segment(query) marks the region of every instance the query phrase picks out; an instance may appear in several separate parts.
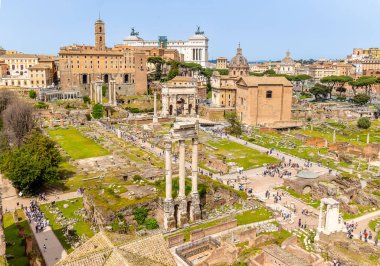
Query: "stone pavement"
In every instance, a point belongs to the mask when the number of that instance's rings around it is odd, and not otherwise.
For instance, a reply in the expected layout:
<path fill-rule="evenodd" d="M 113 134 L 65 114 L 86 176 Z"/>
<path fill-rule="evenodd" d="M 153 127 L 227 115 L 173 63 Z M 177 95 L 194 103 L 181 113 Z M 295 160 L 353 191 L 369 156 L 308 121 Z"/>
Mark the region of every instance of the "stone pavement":
<path fill-rule="evenodd" d="M 50 226 L 46 227 L 43 232 L 37 233 L 36 232 L 36 223 L 32 222 L 30 225 L 32 231 L 35 237 L 46 264 L 46 266 L 52 266 L 56 263 L 63 258 L 67 257 L 67 252 L 66 252 L 56 236 Z M 46 245 L 46 250 L 44 249 L 44 245 Z"/>
<path fill-rule="evenodd" d="M 15 196 L 8 198 L 2 199 L 3 208 L 3 212 L 9 211 L 13 211 L 22 207 L 20 206 L 29 206 L 31 201 L 32 200 L 36 200 L 41 204 L 48 203 L 54 201 L 59 201 L 71 199 L 80 197 L 83 195 L 80 195 L 76 192 L 67 192 L 67 193 L 48 195 L 47 196 L 47 200 L 45 201 L 41 201 L 37 199 L 37 197 L 26 198 L 17 196 Z"/>

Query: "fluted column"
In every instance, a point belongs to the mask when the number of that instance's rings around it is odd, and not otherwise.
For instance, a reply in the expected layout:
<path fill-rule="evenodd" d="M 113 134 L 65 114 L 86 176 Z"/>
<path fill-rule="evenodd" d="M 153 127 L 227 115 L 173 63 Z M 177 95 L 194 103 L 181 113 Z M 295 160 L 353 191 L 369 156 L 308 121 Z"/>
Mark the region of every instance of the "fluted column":
<path fill-rule="evenodd" d="M 193 138 L 192 141 L 192 193 L 198 193 L 198 152 L 198 138 Z"/>
<path fill-rule="evenodd" d="M 166 140 L 165 143 L 165 166 L 166 172 L 165 174 L 166 178 L 165 182 L 166 186 L 166 193 L 164 203 L 164 226 L 165 230 L 170 231 L 170 230 L 175 228 L 176 226 L 175 217 L 174 206 L 174 202 L 172 198 L 172 156 L 171 152 L 172 148 L 172 144 L 171 140 Z"/>
<path fill-rule="evenodd" d="M 93 97 L 93 85 L 94 84 L 90 83 L 90 100 L 93 101 L 94 100 Z"/>
<path fill-rule="evenodd" d="M 172 198 L 172 159 L 171 161 L 172 156 L 171 153 L 172 145 L 171 141 L 166 141 L 165 144 L 165 160 L 166 180 L 166 200 L 171 200 Z"/>
<path fill-rule="evenodd" d="M 178 197 L 180 198 L 184 198 L 185 196 L 185 174 L 186 176 L 185 167 L 185 140 L 179 140 L 179 192 Z"/>
<path fill-rule="evenodd" d="M 320 231 L 322 228 L 322 224 L 323 208 L 324 204 L 322 201 L 320 204 L 320 211 L 319 215 L 318 228 Z"/>

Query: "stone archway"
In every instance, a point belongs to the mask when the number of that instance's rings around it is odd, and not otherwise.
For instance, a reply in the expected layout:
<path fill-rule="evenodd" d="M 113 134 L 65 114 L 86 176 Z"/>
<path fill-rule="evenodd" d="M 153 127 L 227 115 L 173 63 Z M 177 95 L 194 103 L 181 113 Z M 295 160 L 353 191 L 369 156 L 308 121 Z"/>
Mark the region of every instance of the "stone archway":
<path fill-rule="evenodd" d="M 310 194 L 312 189 L 311 186 L 307 185 L 303 188 L 302 194 L 304 195 L 307 194 Z"/>
<path fill-rule="evenodd" d="M 108 84 L 109 82 L 109 76 L 110 75 L 106 74 L 104 76 L 104 83 Z"/>
<path fill-rule="evenodd" d="M 185 100 L 182 98 L 181 98 L 177 101 L 176 105 L 177 103 L 177 115 L 179 115 L 184 114 L 184 110 Z"/>

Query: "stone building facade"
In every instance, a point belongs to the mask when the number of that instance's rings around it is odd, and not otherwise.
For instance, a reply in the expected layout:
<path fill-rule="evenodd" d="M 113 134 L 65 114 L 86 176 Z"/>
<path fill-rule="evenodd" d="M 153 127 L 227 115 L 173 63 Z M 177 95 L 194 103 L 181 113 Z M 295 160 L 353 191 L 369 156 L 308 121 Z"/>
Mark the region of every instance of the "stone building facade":
<path fill-rule="evenodd" d="M 228 67 L 229 71 L 229 75 L 221 75 L 217 72 L 214 72 L 211 78 L 212 96 L 212 105 L 216 107 L 226 107 L 230 108 L 236 106 L 236 82 L 239 76 L 249 76 L 249 67 L 248 60 L 243 56 L 242 51 L 240 44 L 237 50 L 237 54 L 230 60 Z"/>
<path fill-rule="evenodd" d="M 285 77 L 260 77 L 250 76 L 248 77 L 240 77 L 237 81 L 236 104 L 236 113 L 243 123 L 256 126 L 268 126 L 271 124 L 287 122 L 291 122 L 292 91 L 293 86 Z"/>
<path fill-rule="evenodd" d="M 100 19 L 95 22 L 95 46 L 83 45 L 73 45 L 60 48 L 59 56 L 60 76 L 61 86 L 63 90 L 71 90 L 76 89 L 81 91 L 82 95 L 89 95 L 89 90 L 91 82 L 100 79 L 107 85 L 112 78 L 116 81 L 116 86 L 117 94 L 122 95 L 145 94 L 147 90 L 147 59 L 145 51 L 123 45 L 118 45 L 111 48 L 106 48 L 105 23 Z"/>
<path fill-rule="evenodd" d="M 218 59 L 217 57 L 216 68 L 217 69 L 227 69 L 227 58 L 223 57 L 219 57 Z"/>
<path fill-rule="evenodd" d="M 204 67 L 208 67 L 208 41 L 209 39 L 205 36 L 203 30 L 202 32 L 198 26 L 198 28 L 194 35 L 185 41 L 181 40 L 167 40 L 167 36 L 159 36 L 158 40 L 145 40 L 140 37 L 138 32 L 135 32 L 133 28 L 130 35 L 124 39 L 124 44 L 128 46 L 139 48 L 146 47 L 158 47 L 172 49 L 176 49 L 179 53 L 183 55 L 183 59 L 185 62 L 198 63 Z"/>
<path fill-rule="evenodd" d="M 286 54 L 285 58 L 283 58 L 279 66 L 279 70 L 278 73 L 281 74 L 291 75 L 295 75 L 296 65 L 295 61 L 292 59 L 290 51 L 287 51 Z"/>
<path fill-rule="evenodd" d="M 196 79 L 191 77 L 177 76 L 171 80 L 166 83 L 162 85 L 161 96 L 162 94 L 162 111 L 161 115 L 164 117 L 170 116 L 187 115 L 194 115 L 198 112 L 197 97 L 197 85 L 198 83 Z"/>

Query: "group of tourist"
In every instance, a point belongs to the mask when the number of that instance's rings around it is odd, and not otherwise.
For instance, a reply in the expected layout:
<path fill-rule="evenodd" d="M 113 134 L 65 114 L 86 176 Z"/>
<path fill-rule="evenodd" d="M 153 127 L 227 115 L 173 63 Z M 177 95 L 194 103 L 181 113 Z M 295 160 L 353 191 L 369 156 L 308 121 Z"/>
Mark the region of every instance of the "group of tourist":
<path fill-rule="evenodd" d="M 298 167 L 298 164 L 292 164 L 291 162 L 288 164 L 283 163 L 267 165 L 264 171 L 263 170 L 263 175 L 264 177 L 267 176 L 275 177 L 276 175 L 281 178 L 282 178 L 285 176 L 291 176 L 292 174 L 291 172 L 285 169 L 286 170 L 281 170 L 287 167 L 295 168 Z"/>
<path fill-rule="evenodd" d="M 26 208 L 26 215 L 30 224 L 33 220 L 36 224 L 36 228 L 35 226 L 36 233 L 42 232 L 48 225 L 49 227 L 49 221 L 45 216 L 38 205 L 36 200 L 32 200 L 29 207 Z"/>

